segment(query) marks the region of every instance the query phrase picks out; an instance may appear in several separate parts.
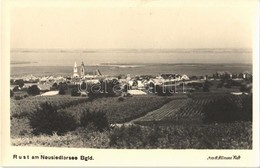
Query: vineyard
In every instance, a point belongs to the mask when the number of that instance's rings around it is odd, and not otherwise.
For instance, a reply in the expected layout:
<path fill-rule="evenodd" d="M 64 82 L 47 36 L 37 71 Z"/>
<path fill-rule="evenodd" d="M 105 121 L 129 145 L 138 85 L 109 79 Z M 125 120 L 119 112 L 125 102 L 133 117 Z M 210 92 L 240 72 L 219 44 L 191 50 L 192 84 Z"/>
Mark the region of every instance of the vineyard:
<path fill-rule="evenodd" d="M 187 104 L 190 100 L 188 99 L 176 99 L 178 100 L 173 100 L 170 102 L 166 104 L 162 107 L 149 113 L 146 115 L 133 121 L 134 123 L 154 121 L 162 121 L 166 119 L 167 118 L 174 117 L 172 116 L 177 116 L 181 108 Z"/>
<path fill-rule="evenodd" d="M 137 148 L 144 149 L 157 148 L 180 149 L 252 149 L 252 123 L 249 116 L 251 109 L 250 95 L 238 95 L 211 93 L 196 93 L 192 94 L 177 94 L 173 96 L 161 96 L 149 95 L 126 97 L 105 97 L 93 99 L 78 97 L 63 96 L 59 95 L 50 97 L 28 97 L 21 100 L 11 99 L 11 144 L 17 146 L 38 146 L 103 148 Z M 108 129 L 98 130 L 96 123 L 106 123 Z M 47 130 L 51 132 L 40 132 L 37 135 L 35 129 L 43 128 L 41 131 Z M 232 121 L 226 120 L 228 122 L 219 122 L 214 119 L 221 121 L 227 118 L 231 116 Z M 209 117 L 208 123 L 204 121 L 205 116 Z M 52 107 L 56 109 L 56 112 L 50 113 Z M 45 108 L 48 103 L 50 108 Z M 43 107 L 44 102 L 46 104 L 44 109 Z M 124 124 L 129 122 L 134 124 Z M 215 111 L 209 111 L 213 108 Z M 51 127 L 45 128 L 51 124 Z M 30 118 L 34 115 L 34 119 Z"/>
<path fill-rule="evenodd" d="M 71 114 L 78 123 L 80 122 L 80 118 L 84 111 L 96 112 L 100 111 L 106 113 L 107 118 L 109 123 L 122 123 L 127 122 L 139 117 L 143 116 L 149 112 L 159 108 L 173 99 L 168 97 L 146 96 L 140 96 L 120 98 L 117 97 L 101 98 L 90 100 L 86 98 L 78 97 L 76 98 L 68 96 L 64 96 L 56 95 L 58 96 L 42 97 L 29 97 L 21 100 L 17 100 L 11 99 L 11 112 L 10 116 L 11 120 L 11 135 L 20 135 L 26 133 L 30 133 L 31 128 L 30 127 L 28 117 L 38 109 L 42 103 L 48 102 L 52 105 L 57 109 L 59 113 Z"/>
<path fill-rule="evenodd" d="M 97 99 L 93 101 L 87 101 L 89 102 L 79 104 L 62 110 L 64 112 L 72 114 L 78 122 L 81 115 L 86 109 L 92 112 L 101 111 L 105 113 L 106 113 L 108 120 L 109 123 L 123 123 L 142 116 L 153 110 L 157 109 L 164 105 L 166 103 L 170 101 L 171 99 L 164 97 L 158 97 L 150 96 L 152 97 L 142 96 L 138 96 L 134 97 L 129 97 L 125 98 L 121 101 L 119 101 L 118 97 L 102 98 Z"/>
<path fill-rule="evenodd" d="M 239 108 L 242 108 L 246 95 L 242 95 L 238 96 L 227 94 L 196 94 L 191 96 L 187 99 L 179 99 L 173 100 L 159 109 L 155 110 L 140 118 L 133 120 L 134 123 L 144 125 L 150 124 L 154 122 L 167 124 L 168 123 L 177 124 L 198 122 L 202 122 L 204 115 L 203 111 L 205 107 L 219 100 L 223 99 L 227 100 L 228 103 L 233 104 Z"/>
<path fill-rule="evenodd" d="M 29 97 L 25 99 L 19 100 L 17 100 L 11 99 L 10 105 L 11 107 L 11 115 L 9 116 L 16 118 L 21 118 L 28 115 L 33 112 L 38 108 L 41 103 L 47 102 L 55 106 L 59 109 L 63 109 L 71 106 L 86 102 L 88 100 L 85 98 L 79 97 L 73 98 L 69 96 L 49 96 L 51 97 L 44 96 L 41 96 L 37 97 Z"/>

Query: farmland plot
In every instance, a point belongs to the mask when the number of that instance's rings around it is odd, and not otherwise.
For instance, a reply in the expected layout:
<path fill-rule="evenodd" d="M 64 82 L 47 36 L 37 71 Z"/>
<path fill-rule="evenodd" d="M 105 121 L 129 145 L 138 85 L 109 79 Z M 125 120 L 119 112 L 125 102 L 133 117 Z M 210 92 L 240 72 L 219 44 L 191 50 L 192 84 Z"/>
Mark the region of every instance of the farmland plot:
<path fill-rule="evenodd" d="M 173 100 L 166 104 L 160 108 L 151 112 L 144 116 L 133 121 L 135 123 L 150 122 L 157 121 L 161 121 L 168 120 L 168 118 L 172 118 L 179 115 L 179 113 L 180 109 L 186 105 L 189 101 L 192 101 L 189 99 L 176 99 L 178 100 Z"/>
<path fill-rule="evenodd" d="M 223 94 L 219 95 L 213 94 L 196 94 L 191 96 L 191 98 L 185 99 L 179 99 L 173 100 L 165 105 L 159 109 L 155 110 L 140 118 L 133 120 L 134 123 L 139 124 L 147 124 L 155 122 L 164 123 L 175 123 L 173 124 L 181 123 L 179 124 L 185 123 L 202 122 L 202 120 L 204 116 L 203 110 L 206 106 L 219 100 L 225 98 L 227 98 L 228 102 L 234 104 L 240 108 L 242 108 L 242 106 L 244 99 L 245 95 L 237 96 L 232 95 L 228 94 Z"/>

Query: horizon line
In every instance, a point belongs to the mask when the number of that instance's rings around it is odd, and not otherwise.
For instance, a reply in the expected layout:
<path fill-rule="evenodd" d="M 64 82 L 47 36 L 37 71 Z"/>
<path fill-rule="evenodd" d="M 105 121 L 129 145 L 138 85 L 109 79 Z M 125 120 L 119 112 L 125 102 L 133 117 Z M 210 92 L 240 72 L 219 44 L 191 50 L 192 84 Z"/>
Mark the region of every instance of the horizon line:
<path fill-rule="evenodd" d="M 63 47 L 59 48 L 26 48 L 20 47 L 22 48 L 16 47 L 14 48 L 10 48 L 11 50 L 14 49 L 250 49 L 253 47 L 179 47 L 173 48 L 175 47 L 169 48 L 144 48 L 146 47 L 142 48 L 79 48 L 81 47 L 77 48 L 61 48 Z"/>

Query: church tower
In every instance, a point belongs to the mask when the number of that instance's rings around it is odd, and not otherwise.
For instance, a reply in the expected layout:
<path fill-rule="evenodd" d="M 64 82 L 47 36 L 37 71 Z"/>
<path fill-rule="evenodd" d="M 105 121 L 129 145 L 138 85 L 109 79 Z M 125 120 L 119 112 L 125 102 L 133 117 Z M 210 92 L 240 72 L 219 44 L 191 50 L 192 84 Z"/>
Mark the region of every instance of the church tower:
<path fill-rule="evenodd" d="M 80 74 L 82 78 L 83 77 L 85 76 L 85 67 L 83 61 L 82 62 L 80 70 Z"/>
<path fill-rule="evenodd" d="M 77 69 L 77 65 L 75 61 L 74 65 L 73 76 L 74 77 L 78 77 Z"/>

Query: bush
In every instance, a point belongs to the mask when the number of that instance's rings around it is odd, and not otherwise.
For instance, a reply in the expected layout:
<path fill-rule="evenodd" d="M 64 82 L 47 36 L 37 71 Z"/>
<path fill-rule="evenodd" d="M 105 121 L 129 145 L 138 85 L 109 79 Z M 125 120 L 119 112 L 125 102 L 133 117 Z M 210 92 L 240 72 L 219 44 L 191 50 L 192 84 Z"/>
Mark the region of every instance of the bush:
<path fill-rule="evenodd" d="M 71 91 L 71 96 L 80 96 L 80 91 L 79 93 L 78 88 L 73 88 Z"/>
<path fill-rule="evenodd" d="M 157 125 L 153 125 L 148 127 L 142 127 L 138 125 L 134 125 L 124 126 L 124 125 L 121 127 L 117 127 L 111 132 L 109 136 L 110 140 L 110 145 L 111 147 L 124 148 L 155 148 L 160 147 L 160 139 L 165 138 L 163 134 L 163 130 Z"/>
<path fill-rule="evenodd" d="M 101 111 L 94 112 L 90 112 L 90 110 L 86 109 L 88 110 L 83 111 L 82 116 L 81 114 L 80 122 L 82 127 L 86 127 L 94 131 L 101 131 L 101 132 L 105 130 L 109 130 L 109 125 L 107 117 L 105 113 Z"/>
<path fill-rule="evenodd" d="M 252 99 L 252 95 L 249 95 L 248 97 L 247 95 L 242 103 L 242 111 L 241 118 L 242 118 L 246 121 L 252 121 L 252 112 L 253 114 L 252 105 L 253 107 Z"/>
<path fill-rule="evenodd" d="M 15 96 L 15 100 L 20 100 L 24 98 L 21 96 Z"/>
<path fill-rule="evenodd" d="M 10 97 L 13 97 L 14 95 L 14 93 L 11 89 L 10 91 Z"/>
<path fill-rule="evenodd" d="M 37 135 L 41 133 L 50 135 L 54 133 L 55 131 L 59 135 L 64 133 L 68 131 L 74 130 L 77 126 L 75 119 L 70 114 L 63 112 L 58 112 L 56 107 L 46 102 L 47 103 L 42 103 L 38 109 L 34 112 L 32 112 L 29 116 L 29 123 L 33 130 L 33 134 Z"/>
<path fill-rule="evenodd" d="M 208 123 L 215 122 L 225 122 L 244 121 L 248 121 L 252 120 L 252 99 L 250 99 L 250 97 L 247 98 L 243 96 L 241 101 L 242 103 L 237 102 L 231 99 L 235 99 L 235 96 L 228 96 L 230 97 L 225 97 L 221 99 L 219 99 L 206 105 L 204 109 L 201 111 L 205 114 L 204 118 L 204 122 Z M 242 107 L 239 105 L 242 104 Z"/>
<path fill-rule="evenodd" d="M 59 94 L 63 95 L 67 93 L 65 92 L 68 88 L 66 83 L 59 83 L 58 90 L 59 88 Z"/>
<path fill-rule="evenodd" d="M 58 88 L 58 84 L 56 82 L 52 85 L 51 90 L 57 90 Z"/>
<path fill-rule="evenodd" d="M 65 89 L 61 87 L 60 89 L 59 87 L 59 94 L 61 95 L 65 95 L 66 94 Z"/>
<path fill-rule="evenodd" d="M 124 101 L 124 98 L 123 97 L 119 97 L 118 100 L 120 102 Z"/>
<path fill-rule="evenodd" d="M 18 87 L 23 87 L 24 85 L 24 80 L 22 79 L 18 79 L 14 81 L 14 84 L 20 86 Z"/>
<path fill-rule="evenodd" d="M 36 96 L 34 95 L 39 95 L 40 94 L 40 90 L 37 85 L 33 85 L 29 87 L 27 91 L 28 94 L 31 95 Z"/>
<path fill-rule="evenodd" d="M 203 91 L 205 92 L 209 92 L 209 89 L 211 85 L 212 87 L 212 83 L 207 80 L 206 80 L 203 86 Z"/>

